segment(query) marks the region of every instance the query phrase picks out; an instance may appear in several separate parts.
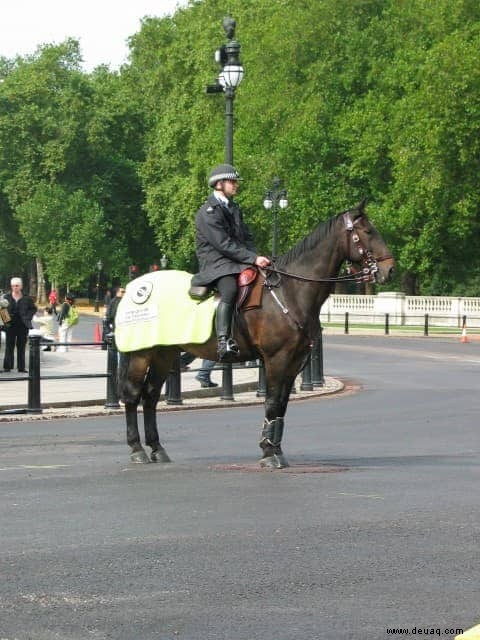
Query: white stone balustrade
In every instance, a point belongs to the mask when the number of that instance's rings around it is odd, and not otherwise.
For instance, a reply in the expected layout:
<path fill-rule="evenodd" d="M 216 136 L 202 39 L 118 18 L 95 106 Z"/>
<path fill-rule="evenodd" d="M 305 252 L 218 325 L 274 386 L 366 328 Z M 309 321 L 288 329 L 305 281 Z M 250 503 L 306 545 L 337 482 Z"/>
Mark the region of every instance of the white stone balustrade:
<path fill-rule="evenodd" d="M 389 314 L 389 323 L 400 325 L 423 325 L 426 313 L 430 325 L 457 327 L 461 327 L 465 315 L 469 327 L 480 327 L 480 298 L 472 297 L 424 296 L 408 296 L 400 292 L 382 292 L 375 295 L 361 295 L 331 294 L 322 307 L 320 316 L 321 322 L 343 322 L 347 311 L 352 322 L 381 323 L 385 322 L 385 315 Z"/>

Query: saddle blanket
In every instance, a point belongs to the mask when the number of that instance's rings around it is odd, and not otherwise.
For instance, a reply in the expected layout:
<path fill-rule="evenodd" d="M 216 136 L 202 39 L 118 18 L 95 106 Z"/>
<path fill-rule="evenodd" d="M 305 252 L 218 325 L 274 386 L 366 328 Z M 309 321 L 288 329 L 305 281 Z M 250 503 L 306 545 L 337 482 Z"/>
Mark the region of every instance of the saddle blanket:
<path fill-rule="evenodd" d="M 212 333 L 213 321 L 217 302 L 212 296 L 203 301 L 193 300 L 189 295 L 192 274 L 182 271 L 169 270 L 149 273 L 139 277 L 127 284 L 125 293 L 119 304 L 115 319 L 115 341 L 120 352 L 128 352 L 148 348 L 158 345 L 179 345 L 191 343 L 201 344 L 207 341 Z"/>

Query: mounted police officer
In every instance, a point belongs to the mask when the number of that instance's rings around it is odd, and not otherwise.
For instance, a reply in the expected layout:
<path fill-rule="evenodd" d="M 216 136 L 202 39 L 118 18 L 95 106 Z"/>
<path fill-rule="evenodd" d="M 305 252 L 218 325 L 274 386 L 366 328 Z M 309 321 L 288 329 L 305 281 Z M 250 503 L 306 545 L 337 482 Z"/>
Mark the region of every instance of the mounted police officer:
<path fill-rule="evenodd" d="M 244 222 L 240 208 L 232 199 L 237 192 L 240 177 L 236 169 L 231 164 L 221 164 L 211 171 L 208 181 L 209 186 L 213 188 L 213 192 L 197 212 L 195 217 L 196 233 L 196 251 L 199 264 L 199 272 L 192 279 L 192 286 L 213 286 L 219 291 L 220 299 L 216 312 L 215 324 L 218 343 L 218 361 L 234 361 L 239 352 L 238 345 L 231 336 L 231 326 L 237 291 L 237 276 L 248 264 L 266 268 L 270 263 L 270 258 L 257 255 L 252 234 Z"/>

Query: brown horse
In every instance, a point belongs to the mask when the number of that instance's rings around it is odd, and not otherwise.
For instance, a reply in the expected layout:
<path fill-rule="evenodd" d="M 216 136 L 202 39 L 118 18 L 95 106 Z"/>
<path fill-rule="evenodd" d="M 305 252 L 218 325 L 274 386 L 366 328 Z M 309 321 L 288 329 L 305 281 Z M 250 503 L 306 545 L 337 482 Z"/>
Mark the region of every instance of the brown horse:
<path fill-rule="evenodd" d="M 394 271 L 394 260 L 381 236 L 366 216 L 363 202 L 358 206 L 321 223 L 292 249 L 277 259 L 274 267 L 261 275 L 265 286 L 261 307 L 238 313 L 235 324 L 235 336 L 240 348 L 238 363 L 259 358 L 264 362 L 266 386 L 265 415 L 260 444 L 263 454 L 259 464 L 264 467 L 282 468 L 288 466 L 281 447 L 285 415 L 292 385 L 298 373 L 302 370 L 319 332 L 319 318 L 320 308 L 332 290 L 335 282 L 342 280 L 371 280 L 384 284 Z M 125 404 L 127 428 L 127 441 L 131 449 L 131 462 L 150 462 L 140 442 L 137 414 L 138 403 L 142 400 L 146 443 L 152 449 L 151 460 L 155 462 L 168 462 L 169 458 L 159 439 L 156 421 L 156 407 L 162 386 L 180 350 L 190 352 L 201 358 L 216 360 L 216 338 L 214 334 L 205 344 L 163 345 L 123 354 L 119 374 L 119 394 Z M 361 269 L 348 276 L 337 276 L 344 261 L 358 265 Z"/>

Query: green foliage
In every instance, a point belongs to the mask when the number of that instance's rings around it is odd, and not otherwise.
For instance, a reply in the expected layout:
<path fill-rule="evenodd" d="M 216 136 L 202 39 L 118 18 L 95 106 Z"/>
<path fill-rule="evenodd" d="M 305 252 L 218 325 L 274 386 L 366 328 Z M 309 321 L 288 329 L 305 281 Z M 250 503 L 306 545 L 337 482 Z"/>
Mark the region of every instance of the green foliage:
<path fill-rule="evenodd" d="M 85 280 L 100 256 L 111 274 L 121 276 L 130 262 L 145 268 L 165 252 L 173 268 L 195 270 L 193 217 L 208 193 L 206 178 L 212 166 L 224 160 L 225 102 L 222 94 L 206 95 L 205 86 L 213 83 L 220 69 L 213 59 L 214 50 L 226 41 L 221 22 L 226 14 L 235 17 L 246 75 L 235 96 L 234 159 L 245 180 L 239 198 L 262 253 L 271 251 L 272 219 L 262 206 L 264 192 L 277 174 L 288 188 L 290 208 L 279 214 L 280 250 L 286 250 L 320 221 L 369 196 L 369 213 L 388 241 L 399 265 L 399 282 L 410 292 L 480 295 L 479 221 L 480 105 L 480 5 L 475 0 L 278 0 L 263 0 L 193 0 L 169 18 L 145 18 L 139 31 L 130 37 L 131 60 L 119 73 L 102 66 L 90 75 L 80 72 L 80 52 L 76 40 L 41 48 L 33 57 L 0 61 L 0 193 L 0 239 L 8 255 L 25 263 L 35 257 L 44 260 L 50 278 Z M 58 217 L 68 221 L 57 223 L 66 236 L 54 252 L 48 236 Z M 11 242 L 20 233 L 21 242 Z"/>
<path fill-rule="evenodd" d="M 97 203 L 88 200 L 82 191 L 67 193 L 61 186 L 44 183 L 40 183 L 31 198 L 19 205 L 14 213 L 19 223 L 19 229 L 33 255 L 41 256 L 51 279 L 60 282 L 67 282 L 74 287 L 82 286 L 86 273 L 90 272 L 98 257 L 101 245 L 105 242 L 103 214 Z"/>

